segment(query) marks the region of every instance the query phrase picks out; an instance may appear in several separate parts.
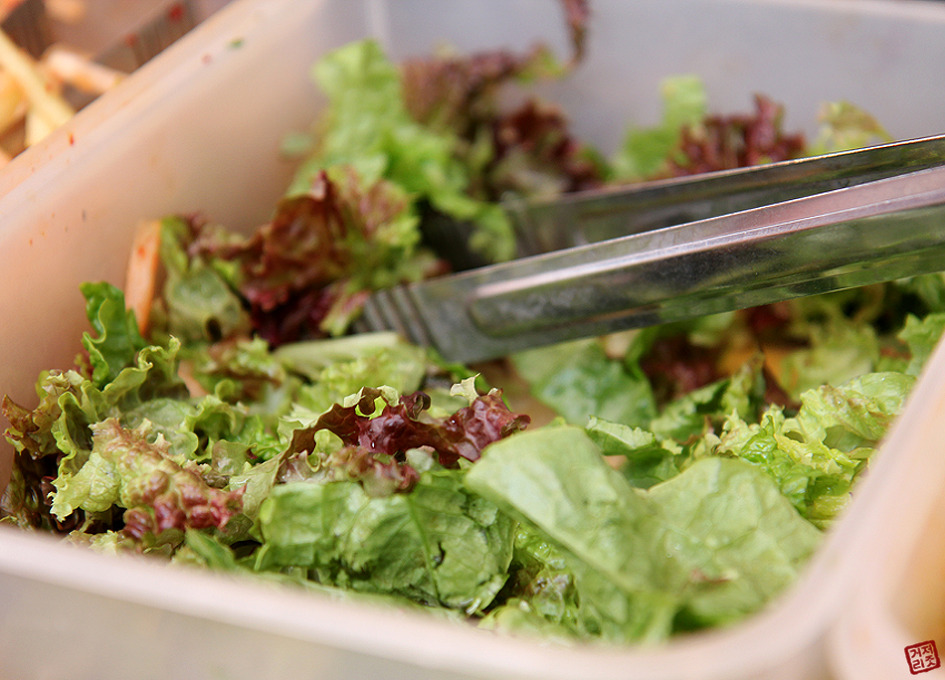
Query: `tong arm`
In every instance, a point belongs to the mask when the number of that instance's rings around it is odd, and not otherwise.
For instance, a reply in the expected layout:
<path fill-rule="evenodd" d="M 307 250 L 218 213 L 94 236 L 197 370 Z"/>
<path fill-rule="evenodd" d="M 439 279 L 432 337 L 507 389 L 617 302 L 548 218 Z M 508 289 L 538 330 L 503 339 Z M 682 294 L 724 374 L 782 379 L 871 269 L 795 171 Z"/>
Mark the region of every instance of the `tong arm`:
<path fill-rule="evenodd" d="M 938 166 L 761 207 L 561 250 L 374 293 L 366 308 L 361 328 L 397 330 L 414 341 L 437 348 L 447 359 L 470 362 L 492 358 L 535 346 L 705 315 L 945 269 L 945 166 Z"/>

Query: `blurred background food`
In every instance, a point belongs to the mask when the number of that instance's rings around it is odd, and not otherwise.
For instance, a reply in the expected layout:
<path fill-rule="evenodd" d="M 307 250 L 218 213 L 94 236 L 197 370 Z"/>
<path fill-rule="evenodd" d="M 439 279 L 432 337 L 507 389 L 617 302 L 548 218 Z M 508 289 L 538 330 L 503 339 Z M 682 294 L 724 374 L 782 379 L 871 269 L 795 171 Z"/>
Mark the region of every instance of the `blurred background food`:
<path fill-rule="evenodd" d="M 0 163 L 0 167 L 26 148 L 36 143 L 99 95 L 115 86 L 127 75 L 148 61 L 228 2 L 224 0 L 182 0 L 147 2 L 136 0 L 0 0 Z"/>

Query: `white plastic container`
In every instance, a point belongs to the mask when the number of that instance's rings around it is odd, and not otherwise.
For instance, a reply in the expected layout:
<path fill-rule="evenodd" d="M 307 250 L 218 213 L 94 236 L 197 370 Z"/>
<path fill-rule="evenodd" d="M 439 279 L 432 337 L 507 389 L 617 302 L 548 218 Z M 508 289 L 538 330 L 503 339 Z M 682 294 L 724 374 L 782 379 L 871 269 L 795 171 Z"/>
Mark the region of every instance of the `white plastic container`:
<path fill-rule="evenodd" d="M 929 612 L 945 600 L 941 562 L 926 556 L 915 573 L 903 555 L 916 548 L 918 527 L 941 518 L 943 414 L 945 351 L 940 349 L 846 515 L 793 589 L 767 611 L 731 629 L 682 638 L 660 648 L 563 648 L 497 636 L 416 614 L 352 604 L 139 559 L 94 554 L 11 529 L 0 530 L 0 680 L 148 678 L 321 678 L 716 679 L 720 680 L 908 677 L 903 646 L 945 633 Z M 448 43 L 463 51 L 496 46 L 523 48 L 540 39 L 566 54 L 567 40 L 557 1 L 545 0 L 237 0 L 81 113 L 71 124 L 15 160 L 0 176 L 0 391 L 29 404 L 38 371 L 71 363 L 85 322 L 79 283 L 103 278 L 120 285 L 132 231 L 139 220 L 198 209 L 225 224 L 246 229 L 264 220 L 292 173 L 277 151 L 285 133 L 306 129 L 321 101 L 307 73 L 319 55 L 354 38 L 375 35 L 395 58 Z M 945 116 L 945 3 L 852 0 L 599 0 L 594 3 L 588 59 L 571 81 L 545 88 L 573 116 L 579 136 L 612 149 L 629 120 L 648 125 L 659 116 L 658 83 L 667 75 L 697 72 L 707 84 L 713 109 L 747 110 L 756 91 L 786 103 L 789 126 L 815 135 L 818 104 L 844 97 L 870 110 L 899 138 L 939 133 Z M 9 476 L 11 450 L 0 448 L 0 486 Z M 876 633 L 867 649 L 857 640 L 863 625 Z M 897 598 L 906 589 L 912 594 L 907 607 Z"/>

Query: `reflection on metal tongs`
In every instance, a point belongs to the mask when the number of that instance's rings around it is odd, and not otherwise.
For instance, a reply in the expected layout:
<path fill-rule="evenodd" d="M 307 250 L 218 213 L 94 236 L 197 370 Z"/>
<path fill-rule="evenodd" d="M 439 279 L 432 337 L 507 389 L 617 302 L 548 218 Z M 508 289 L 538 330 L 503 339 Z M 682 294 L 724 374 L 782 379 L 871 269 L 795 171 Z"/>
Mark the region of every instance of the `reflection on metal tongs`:
<path fill-rule="evenodd" d="M 414 342 L 433 347 L 449 360 L 474 362 L 541 345 L 737 309 L 945 269 L 945 135 L 751 168 L 565 196 L 552 200 L 506 205 L 516 229 L 518 259 L 373 293 L 355 330 L 396 330 Z"/>

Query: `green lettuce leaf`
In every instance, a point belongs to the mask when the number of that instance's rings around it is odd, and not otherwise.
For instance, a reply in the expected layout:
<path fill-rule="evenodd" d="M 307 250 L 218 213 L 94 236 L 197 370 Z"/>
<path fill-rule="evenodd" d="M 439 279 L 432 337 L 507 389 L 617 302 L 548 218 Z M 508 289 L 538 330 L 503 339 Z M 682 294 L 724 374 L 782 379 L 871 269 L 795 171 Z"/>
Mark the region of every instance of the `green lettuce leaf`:
<path fill-rule="evenodd" d="M 573 634 L 615 641 L 652 641 L 665 639 L 677 626 L 692 627 L 729 622 L 760 608 L 792 582 L 798 570 L 817 545 L 821 534 L 795 512 L 768 477 L 743 462 L 716 458 L 700 460 L 680 474 L 645 491 L 633 488 L 618 471 L 609 466 L 592 440 L 580 428 L 560 426 L 515 435 L 492 446 L 466 476 L 466 486 L 541 532 L 561 553 L 575 576 L 577 611 L 554 621 L 573 620 Z"/>
<path fill-rule="evenodd" d="M 513 364 L 516 370 L 530 385 L 532 393 L 538 400 L 552 408 L 572 424 L 583 425 L 592 416 L 629 425 L 646 425 L 656 414 L 656 405 L 648 379 L 632 365 L 611 360 L 598 342 L 592 340 L 567 343 L 520 352 L 513 357 Z"/>
<path fill-rule="evenodd" d="M 189 346 L 183 368 L 198 387 L 195 392 L 205 391 L 231 404 L 241 403 L 249 413 L 263 413 L 275 416 L 287 412 L 302 382 L 274 354 L 264 339 L 255 337 L 249 340 L 239 338 L 210 345 Z"/>
<path fill-rule="evenodd" d="M 373 39 L 350 43 L 326 56 L 313 67 L 313 78 L 329 99 L 326 116 L 320 127 L 316 149 L 300 167 L 288 190 L 289 196 L 307 192 L 319 172 L 334 166 L 351 166 L 368 184 L 385 179 L 400 187 L 417 202 L 426 201 L 437 210 L 457 220 L 475 222 L 484 232 L 476 241 L 494 259 L 508 259 L 515 252 L 509 219 L 498 205 L 472 198 L 468 192 L 470 181 L 469 171 L 456 156 L 458 141 L 454 134 L 425 127 L 412 117 L 404 102 L 400 72 Z"/>
<path fill-rule="evenodd" d="M 662 119 L 658 125 L 648 128 L 630 128 L 626 133 L 622 145 L 611 161 L 614 180 L 643 180 L 661 173 L 665 168 L 666 161 L 678 147 L 682 128 L 698 123 L 707 113 L 707 96 L 701 79 L 693 75 L 681 75 L 665 79 L 661 84 L 663 106 Z"/>
<path fill-rule="evenodd" d="M 910 360 L 904 371 L 910 375 L 917 376 L 920 372 L 937 346 L 945 330 L 945 313 L 931 313 L 922 319 L 911 315 L 907 318 L 903 328 L 900 332 L 899 336 L 907 345 L 910 351 Z"/>
<path fill-rule="evenodd" d="M 709 429 L 721 424 L 720 419 L 735 413 L 746 419 L 754 419 L 759 411 L 763 402 L 764 381 L 758 367 L 750 362 L 745 364 L 731 376 L 694 390 L 666 404 L 657 417 L 650 421 L 648 428 L 658 435 L 685 443 L 701 436 Z"/>
<path fill-rule="evenodd" d="M 827 527 L 848 503 L 853 482 L 866 466 L 895 417 L 901 412 L 905 399 L 915 382 L 915 377 L 900 373 L 869 373 L 840 387 L 824 386 L 801 394 L 801 408 L 795 417 L 787 417 L 779 406 L 769 408 L 758 423 L 749 424 L 737 417 L 728 419 L 714 454 L 738 457 L 762 468 L 777 484 L 783 494 L 802 515 L 818 526 Z"/>
<path fill-rule="evenodd" d="M 256 562 L 257 570 L 303 567 L 313 571 L 321 583 L 369 593 L 386 594 L 475 613 L 488 606 L 505 583 L 512 550 L 514 524 L 488 502 L 464 491 L 461 473 L 442 470 L 424 473 L 411 493 L 382 497 L 369 497 L 359 484 L 351 482 L 315 483 L 299 482 L 276 486 L 260 508 L 259 523 L 264 542 Z"/>
<path fill-rule="evenodd" d="M 808 153 L 812 155 L 855 149 L 877 144 L 892 142 L 893 138 L 874 116 L 851 102 L 842 100 L 823 104 L 818 116 L 821 126 L 818 138 L 810 146 Z"/>
<path fill-rule="evenodd" d="M 186 252 L 194 237 L 191 222 L 180 217 L 168 217 L 161 221 L 161 258 L 165 274 L 162 296 L 164 319 L 162 331 L 187 343 L 216 341 L 249 331 L 248 315 L 233 288 L 235 276 L 232 272 L 222 273 L 222 262 L 209 263 L 199 257 L 192 257 Z"/>
<path fill-rule="evenodd" d="M 795 398 L 805 391 L 827 384 L 840 385 L 858 376 L 875 370 L 880 359 L 880 343 L 876 330 L 870 325 L 839 316 L 834 316 L 825 322 L 807 326 L 810 347 L 794 351 L 781 362 L 781 385 Z"/>
<path fill-rule="evenodd" d="M 363 387 L 389 386 L 401 394 L 408 394 L 419 389 L 428 367 L 426 352 L 419 347 L 406 343 L 396 333 L 384 333 L 365 334 L 333 339 L 294 343 L 282 346 L 272 354 L 288 371 L 304 376 L 312 385 L 302 389 L 297 403 L 313 411 L 322 412 L 349 395 L 356 393 Z"/>
<path fill-rule="evenodd" d="M 762 608 L 795 582 L 800 571 L 821 542 L 821 533 L 800 517 L 767 476 L 740 461 L 712 458 L 698 461 L 678 476 L 649 490 L 648 497 L 659 509 L 661 522 L 667 529 L 663 536 L 665 550 L 676 557 L 681 568 L 676 585 L 682 591 L 684 603 L 675 621 L 677 628 L 698 628 L 728 624 Z"/>
<path fill-rule="evenodd" d="M 97 337 L 85 332 L 82 339 L 83 345 L 88 353 L 92 372 L 92 379 L 100 387 L 115 378 L 124 367 L 131 365 L 138 350 L 143 348 L 148 344 L 140 334 L 134 313 L 126 309 L 123 293 L 112 284 L 103 283 L 84 283 L 79 287 L 86 299 L 87 317 Z"/>
<path fill-rule="evenodd" d="M 578 594 L 574 584 L 574 577 L 562 552 L 540 531 L 531 525 L 519 523 L 514 545 L 513 560 L 510 570 L 515 586 L 510 590 L 516 594 L 513 602 L 506 602 L 502 607 L 524 608 L 538 615 L 542 620 L 571 628 L 577 623 L 572 618 L 578 606 Z"/>
<path fill-rule="evenodd" d="M 146 424 L 134 429 L 123 428 L 114 417 L 92 425 L 92 449 L 86 462 L 72 476 L 56 478 L 52 504 L 52 513 L 63 520 L 79 508 L 91 513 L 105 512 L 115 505 L 125 509 L 123 531 L 132 537 L 159 536 L 165 531 L 191 528 L 224 528 L 229 520 L 240 511 L 240 491 L 226 492 L 209 486 L 194 463 L 175 461 L 161 435 L 152 441 Z"/>
<path fill-rule="evenodd" d="M 900 289 L 916 295 L 921 301 L 925 307 L 924 312 L 945 312 L 945 273 L 931 273 L 897 281 L 894 285 Z"/>
<path fill-rule="evenodd" d="M 14 447 L 22 476 L 16 478 L 33 489 L 45 488 L 44 479 L 70 477 L 88 460 L 92 447 L 92 426 L 100 421 L 132 412 L 155 400 L 159 405 L 187 397 L 187 390 L 176 373 L 179 344 L 175 340 L 169 347 L 145 346 L 120 362 L 129 362 L 108 383 L 97 382 L 76 370 L 43 372 L 35 386 L 40 401 L 34 409 L 24 408 L 5 398 L 1 409 L 11 423 L 4 434 Z M 11 488 L 10 493 L 17 494 L 16 513 L 20 521 L 36 526 L 45 526 L 59 522 L 50 512 L 48 499 L 44 495 Z M 103 306 L 113 311 L 118 303 L 124 309 L 124 301 L 109 295 L 99 297 Z M 132 345 L 125 345 L 123 351 L 130 352 Z M 110 333 L 109 338 L 115 338 L 119 333 Z M 104 372 L 99 380 L 109 379 Z"/>
<path fill-rule="evenodd" d="M 729 622 L 761 607 L 793 581 L 795 574 L 819 542 L 820 533 L 796 514 L 769 478 L 743 462 L 713 458 L 699 461 L 674 478 L 645 490 L 635 489 L 601 457 L 600 451 L 581 429 L 565 426 L 519 434 L 493 445 L 467 475 L 466 485 L 538 530 L 561 551 L 574 576 L 578 604 L 569 617 L 554 617 L 573 621 L 573 634 L 617 641 L 652 641 L 665 639 L 677 626 L 692 627 Z"/>
<path fill-rule="evenodd" d="M 585 427 L 586 433 L 605 456 L 621 456 L 624 460 L 619 470 L 633 487 L 648 488 L 657 483 L 668 480 L 678 474 L 687 458 L 683 447 L 671 439 L 662 439 L 651 431 L 618 423 L 613 423 L 592 417 Z"/>

